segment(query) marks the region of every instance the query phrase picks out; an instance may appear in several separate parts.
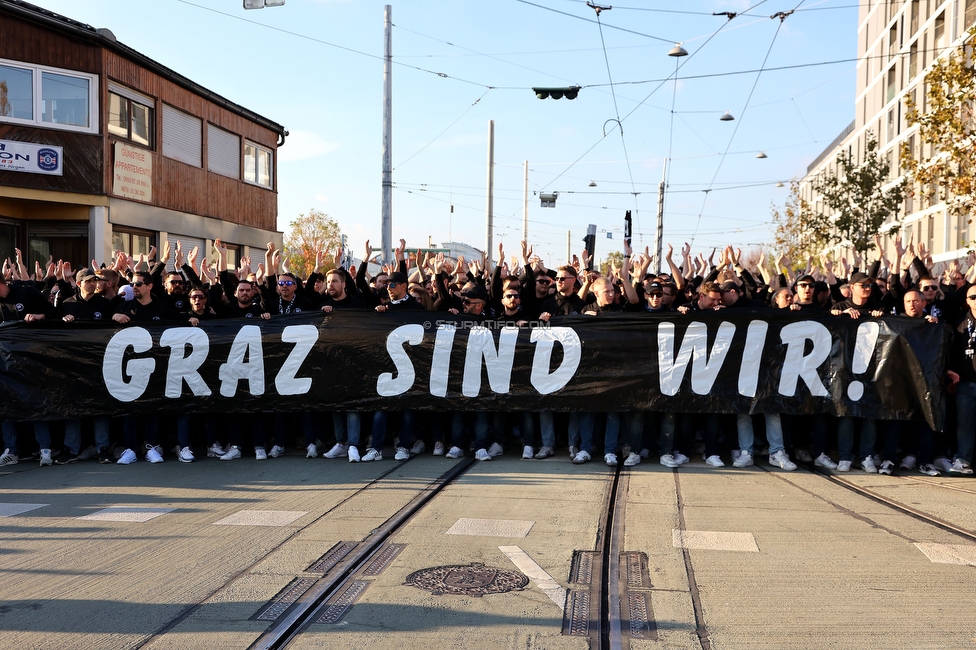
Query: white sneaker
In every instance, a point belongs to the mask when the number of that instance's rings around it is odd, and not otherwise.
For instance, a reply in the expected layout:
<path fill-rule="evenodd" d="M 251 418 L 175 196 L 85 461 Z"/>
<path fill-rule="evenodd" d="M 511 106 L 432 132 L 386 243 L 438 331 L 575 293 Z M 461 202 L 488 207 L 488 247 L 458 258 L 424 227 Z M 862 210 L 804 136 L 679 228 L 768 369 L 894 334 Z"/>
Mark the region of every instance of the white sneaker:
<path fill-rule="evenodd" d="M 121 464 L 125 465 L 130 464 L 137 462 L 137 457 L 134 451 L 130 449 L 125 449 L 119 458 L 116 464 Z"/>
<path fill-rule="evenodd" d="M 40 451 L 39 466 L 52 466 L 53 462 L 52 454 L 50 449 L 41 449 Z"/>
<path fill-rule="evenodd" d="M 268 455 L 272 458 L 277 458 L 284 455 L 285 451 L 283 447 L 279 445 L 273 445 Z"/>
<path fill-rule="evenodd" d="M 824 468 L 832 470 L 838 469 L 838 463 L 836 463 L 825 453 L 821 453 L 814 461 L 815 466 Z"/>
<path fill-rule="evenodd" d="M 801 462 L 808 463 L 813 461 L 812 455 L 810 453 L 806 448 L 800 448 L 795 450 L 795 455 L 797 460 Z"/>
<path fill-rule="evenodd" d="M 358 463 L 361 459 L 360 454 L 356 446 L 349 446 L 347 452 L 349 462 L 354 462 Z"/>
<path fill-rule="evenodd" d="M 685 455 L 677 451 L 673 456 L 676 462 L 680 465 L 687 464 L 690 459 Z"/>
<path fill-rule="evenodd" d="M 901 460 L 900 468 L 907 470 L 911 470 L 914 469 L 917 461 L 916 457 L 912 455 L 907 455 Z"/>
<path fill-rule="evenodd" d="M 437 441 L 434 446 L 433 452 L 432 452 L 434 456 L 441 456 L 445 455 L 445 446 L 443 442 Z"/>
<path fill-rule="evenodd" d="M 496 442 L 492 444 L 489 448 L 487 452 L 491 457 L 496 457 L 504 454 L 503 446 Z"/>
<path fill-rule="evenodd" d="M 266 449 L 263 447 L 255 447 L 255 459 L 259 461 L 266 460 L 268 459 L 268 455 Z"/>
<path fill-rule="evenodd" d="M 952 462 L 945 457 L 942 457 L 934 459 L 933 463 L 935 467 L 943 472 L 950 472 L 952 469 Z"/>
<path fill-rule="evenodd" d="M 722 461 L 718 455 L 712 455 L 705 458 L 705 463 L 710 466 L 715 468 L 724 467 L 725 463 Z"/>
<path fill-rule="evenodd" d="M 523 459 L 534 459 L 534 450 L 531 446 L 527 445 L 523 447 L 523 453 L 521 457 Z"/>
<path fill-rule="evenodd" d="M 228 461 L 241 458 L 241 453 L 237 445 L 232 445 L 220 458 L 221 461 Z"/>
<path fill-rule="evenodd" d="M 628 467 L 632 467 L 638 465 L 641 461 L 642 457 L 639 453 L 631 452 L 624 461 L 624 466 Z"/>
<path fill-rule="evenodd" d="M 210 458 L 219 458 L 225 454 L 226 450 L 221 446 L 219 442 L 216 442 L 207 448 L 207 456 Z"/>
<path fill-rule="evenodd" d="M 417 455 L 421 454 L 426 450 L 426 446 L 423 440 L 417 439 L 409 451 L 410 455 Z"/>
<path fill-rule="evenodd" d="M 752 454 L 748 452 L 741 452 L 738 457 L 733 462 L 733 467 L 738 468 L 742 468 L 752 466 L 754 465 L 754 460 Z"/>
<path fill-rule="evenodd" d="M 892 475 L 894 470 L 895 466 L 894 462 L 889 460 L 885 460 L 878 469 L 878 474 L 888 475 Z"/>
<path fill-rule="evenodd" d="M 838 472 L 849 472 L 851 469 L 852 461 L 846 460 L 840 460 L 837 464 L 837 468 L 836 468 Z"/>
<path fill-rule="evenodd" d="M 969 462 L 961 459 L 955 458 L 950 468 L 950 473 L 970 475 L 974 473 Z"/>
<path fill-rule="evenodd" d="M 145 457 L 148 462 L 155 464 L 164 462 L 163 458 L 161 454 L 161 448 L 158 446 L 154 446 L 147 444 L 146 447 Z"/>
<path fill-rule="evenodd" d="M 98 458 L 98 451 L 92 444 L 81 451 L 78 455 L 78 460 L 88 460 Z"/>
<path fill-rule="evenodd" d="M 367 448 L 366 453 L 361 457 L 362 462 L 369 462 L 382 460 L 382 452 L 377 450 L 373 448 Z"/>
<path fill-rule="evenodd" d="M 553 456 L 554 452 L 553 448 L 549 446 L 543 446 L 534 456 L 535 459 L 545 459 Z"/>
<path fill-rule="evenodd" d="M 591 461 L 591 455 L 587 451 L 583 450 L 579 450 L 573 458 L 572 461 L 575 464 L 582 464 Z"/>
<path fill-rule="evenodd" d="M 616 454 L 612 453 L 606 453 L 605 456 L 605 461 L 607 466 L 614 467 L 618 466 L 618 460 Z"/>
<path fill-rule="evenodd" d="M 919 471 L 923 474 L 929 476 L 940 476 L 941 472 L 932 464 L 924 464 L 919 466 Z"/>
<path fill-rule="evenodd" d="M 870 455 L 861 461 L 861 466 L 862 470 L 868 473 L 877 473 L 877 467 L 874 460 Z"/>
<path fill-rule="evenodd" d="M 327 459 L 331 459 L 340 458 L 346 456 L 347 452 L 347 446 L 342 443 L 337 443 L 323 456 Z"/>
<path fill-rule="evenodd" d="M 670 454 L 665 454 L 660 457 L 660 464 L 665 467 L 670 468 L 675 468 L 679 467 L 679 463 L 675 459 L 674 455 Z"/>
<path fill-rule="evenodd" d="M 568 448 L 568 452 L 570 459 L 574 459 L 580 450 L 575 446 L 571 445 Z"/>
<path fill-rule="evenodd" d="M 313 459 L 318 457 L 318 453 L 316 445 L 314 443 L 310 443 L 306 449 L 306 458 Z"/>
<path fill-rule="evenodd" d="M 787 471 L 793 471 L 797 469 L 797 465 L 791 461 L 785 449 L 782 449 L 770 455 L 769 460 L 770 464 L 771 464 Z"/>
<path fill-rule="evenodd" d="M 410 457 L 410 451 L 403 447 L 397 447 L 396 449 L 394 458 L 398 461 L 408 460 Z"/>
<path fill-rule="evenodd" d="M 446 454 L 446 458 L 453 459 L 457 459 L 463 456 L 464 454 L 463 450 L 456 446 L 452 446 Z"/>
<path fill-rule="evenodd" d="M 481 461 L 489 461 L 493 458 L 488 451 L 482 448 L 477 450 L 475 454 L 475 459 Z"/>
<path fill-rule="evenodd" d="M 178 456 L 179 461 L 187 463 L 193 462 L 195 459 L 191 449 L 188 447 L 184 447 L 180 449 Z"/>

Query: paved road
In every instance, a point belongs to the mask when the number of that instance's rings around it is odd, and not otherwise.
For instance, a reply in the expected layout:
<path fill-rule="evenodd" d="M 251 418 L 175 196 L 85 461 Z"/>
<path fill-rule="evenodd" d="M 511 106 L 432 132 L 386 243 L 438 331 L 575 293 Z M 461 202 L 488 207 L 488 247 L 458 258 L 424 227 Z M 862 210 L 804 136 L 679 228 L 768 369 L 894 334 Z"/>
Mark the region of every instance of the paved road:
<path fill-rule="evenodd" d="M 456 462 L 427 455 L 399 464 L 389 460 L 371 464 L 303 458 L 297 452 L 276 460 L 118 465 L 86 463 L 44 469 L 23 463 L 0 471 L 0 575 L 0 648 L 248 648 L 271 625 L 255 619 L 283 589 L 323 575 L 311 568 L 332 548 L 364 539 Z M 913 518 L 804 469 L 790 473 L 757 468 L 716 470 L 694 463 L 676 472 L 646 463 L 626 472 L 624 554 L 639 559 L 632 594 L 646 605 L 648 624 L 628 643 L 635 648 L 754 648 L 973 647 L 976 643 L 973 586 L 976 543 Z M 350 608 L 333 624 L 312 624 L 291 648 L 439 648 L 443 647 L 586 648 L 588 639 L 565 634 L 573 617 L 564 617 L 565 590 L 577 590 L 574 557 L 595 547 L 612 472 L 597 463 L 577 467 L 561 456 L 544 461 L 521 461 L 509 456 L 473 465 L 390 538 L 390 558 L 360 582 L 366 585 Z M 861 473 L 848 479 L 966 529 L 976 528 L 976 481 L 872 476 Z M 443 594 L 404 584 L 413 573 L 430 568 L 474 563 L 528 577 L 524 588 L 479 596 Z"/>

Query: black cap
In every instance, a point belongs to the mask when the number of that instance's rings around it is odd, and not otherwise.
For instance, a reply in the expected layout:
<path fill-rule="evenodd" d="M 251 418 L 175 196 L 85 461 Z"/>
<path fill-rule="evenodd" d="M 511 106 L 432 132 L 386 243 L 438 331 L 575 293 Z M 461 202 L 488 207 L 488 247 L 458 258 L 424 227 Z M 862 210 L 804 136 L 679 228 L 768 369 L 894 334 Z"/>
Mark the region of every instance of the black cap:
<path fill-rule="evenodd" d="M 645 293 L 650 294 L 659 294 L 663 295 L 663 285 L 658 282 L 652 282 L 645 288 Z"/>
<path fill-rule="evenodd" d="M 720 285 L 720 292 L 733 291 L 738 291 L 738 285 L 733 281 L 726 281 Z"/>
<path fill-rule="evenodd" d="M 396 283 L 398 284 L 403 283 L 407 283 L 407 277 L 404 273 L 400 272 L 394 272 L 388 276 L 388 283 Z"/>
<path fill-rule="evenodd" d="M 95 273 L 91 269 L 86 267 L 76 272 L 75 278 L 76 282 L 80 283 L 87 279 L 97 277 Z"/>
<path fill-rule="evenodd" d="M 816 280 L 815 279 L 812 275 L 808 274 L 806 274 L 798 279 L 797 282 L 808 282 L 812 284 L 815 284 Z"/>
<path fill-rule="evenodd" d="M 478 300 L 488 302 L 488 294 L 484 287 L 471 283 L 467 283 L 461 292 L 462 296 L 474 300 Z"/>
<path fill-rule="evenodd" d="M 849 281 L 849 284 L 858 284 L 867 281 L 873 282 L 870 277 L 866 274 L 861 272 L 857 272 L 852 275 Z"/>

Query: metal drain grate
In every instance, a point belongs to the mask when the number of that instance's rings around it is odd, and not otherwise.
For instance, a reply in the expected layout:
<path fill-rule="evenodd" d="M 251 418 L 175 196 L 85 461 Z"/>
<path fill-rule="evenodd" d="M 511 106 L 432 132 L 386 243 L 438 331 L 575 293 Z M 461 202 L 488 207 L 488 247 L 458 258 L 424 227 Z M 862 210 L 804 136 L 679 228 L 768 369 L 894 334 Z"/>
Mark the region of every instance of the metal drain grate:
<path fill-rule="evenodd" d="M 249 620 L 274 621 L 279 617 L 305 593 L 308 591 L 315 582 L 313 579 L 299 578 L 293 580 L 283 589 L 263 608 Z"/>
<path fill-rule="evenodd" d="M 650 589 L 652 586 L 649 576 L 647 555 L 642 552 L 626 552 L 622 554 L 626 569 L 627 589 Z"/>
<path fill-rule="evenodd" d="M 348 542 L 340 542 L 335 545 L 314 563 L 307 568 L 306 572 L 326 573 L 336 565 L 348 554 L 358 546 L 357 542 L 346 541 Z"/>
<path fill-rule="evenodd" d="M 593 560 L 596 553 L 591 551 L 574 551 L 574 553 L 570 575 L 569 583 L 582 584 L 590 584 L 592 575 L 592 570 Z"/>
<path fill-rule="evenodd" d="M 590 614 L 589 607 L 590 593 L 587 591 L 578 591 L 574 590 L 569 592 L 569 607 L 567 608 L 568 620 L 568 634 L 572 636 L 589 636 L 589 631 Z"/>
<path fill-rule="evenodd" d="M 362 572 L 362 576 L 376 576 L 383 572 L 397 556 L 406 546 L 406 544 L 389 544 L 378 554 Z"/>
<path fill-rule="evenodd" d="M 370 581 L 351 581 L 347 586 L 331 604 L 324 610 L 322 614 L 315 622 L 319 624 L 334 624 L 340 621 L 366 589 L 370 585 Z"/>

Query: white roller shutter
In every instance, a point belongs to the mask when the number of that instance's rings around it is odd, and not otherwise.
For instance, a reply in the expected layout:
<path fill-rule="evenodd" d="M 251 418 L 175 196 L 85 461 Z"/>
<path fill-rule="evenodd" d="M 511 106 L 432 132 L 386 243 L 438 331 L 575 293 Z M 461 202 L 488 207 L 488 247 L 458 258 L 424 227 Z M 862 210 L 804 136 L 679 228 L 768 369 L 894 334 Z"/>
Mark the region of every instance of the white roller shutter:
<path fill-rule="evenodd" d="M 199 247 L 196 263 L 194 270 L 199 273 L 199 264 L 201 259 L 207 258 L 209 252 L 207 248 L 205 239 L 173 233 L 168 233 L 168 238 L 172 251 L 170 259 L 167 262 L 167 270 L 175 270 L 175 254 L 177 241 L 182 242 L 182 250 L 185 258 L 187 258 L 195 245 Z M 189 263 L 187 259 L 185 263 Z"/>
<path fill-rule="evenodd" d="M 236 179 L 240 178 L 241 143 L 239 136 L 208 123 L 208 139 L 207 143 L 208 159 L 208 170 L 216 173 Z"/>
<path fill-rule="evenodd" d="M 163 155 L 197 167 L 202 167 L 202 120 L 164 104 L 162 114 L 162 129 Z"/>

